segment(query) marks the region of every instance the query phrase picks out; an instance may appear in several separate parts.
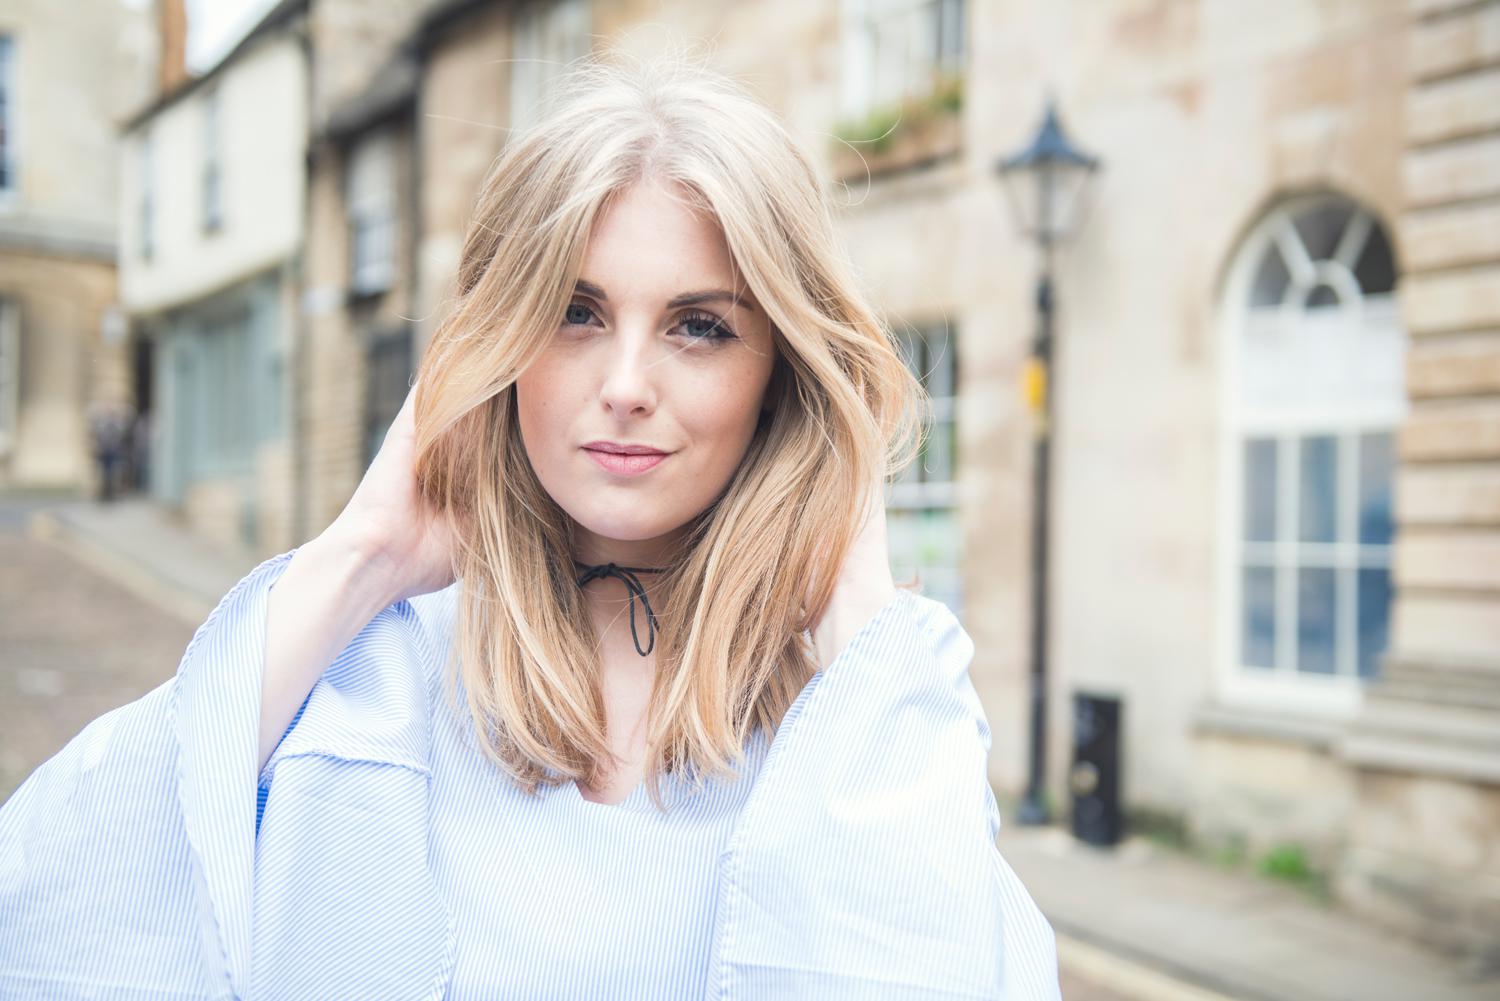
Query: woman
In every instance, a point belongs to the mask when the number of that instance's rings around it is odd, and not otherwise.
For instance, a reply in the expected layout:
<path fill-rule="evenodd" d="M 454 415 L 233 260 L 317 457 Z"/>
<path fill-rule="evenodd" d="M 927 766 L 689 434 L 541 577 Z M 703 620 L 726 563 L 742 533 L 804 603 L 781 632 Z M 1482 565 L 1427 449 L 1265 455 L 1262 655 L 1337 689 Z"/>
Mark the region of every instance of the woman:
<path fill-rule="evenodd" d="M 1051 930 L 993 845 L 1000 818 L 985 775 L 990 732 L 967 672 L 974 645 L 946 608 L 891 581 L 879 484 L 915 450 L 920 391 L 852 278 L 810 162 L 771 114 L 728 80 L 669 61 L 634 72 L 597 61 L 576 68 L 537 127 L 512 138 L 486 180 L 462 255 L 456 302 L 426 349 L 415 386 L 348 507 L 322 535 L 252 570 L 198 629 L 172 682 L 94 722 L 23 785 L 0 813 L 0 996 L 313 998 L 568 997 L 1055 998 L 1058 977 Z"/>

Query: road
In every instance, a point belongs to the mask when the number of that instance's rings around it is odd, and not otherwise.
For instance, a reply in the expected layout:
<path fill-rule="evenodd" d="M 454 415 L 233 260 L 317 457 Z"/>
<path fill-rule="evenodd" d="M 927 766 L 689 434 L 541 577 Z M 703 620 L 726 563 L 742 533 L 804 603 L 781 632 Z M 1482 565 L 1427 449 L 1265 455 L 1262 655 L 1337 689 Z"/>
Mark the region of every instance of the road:
<path fill-rule="evenodd" d="M 173 676 L 195 626 L 168 614 L 80 564 L 65 553 L 26 534 L 25 519 L 32 506 L 9 500 L 0 511 L 0 803 L 7 799 L 26 777 L 98 715 L 138 698 Z"/>

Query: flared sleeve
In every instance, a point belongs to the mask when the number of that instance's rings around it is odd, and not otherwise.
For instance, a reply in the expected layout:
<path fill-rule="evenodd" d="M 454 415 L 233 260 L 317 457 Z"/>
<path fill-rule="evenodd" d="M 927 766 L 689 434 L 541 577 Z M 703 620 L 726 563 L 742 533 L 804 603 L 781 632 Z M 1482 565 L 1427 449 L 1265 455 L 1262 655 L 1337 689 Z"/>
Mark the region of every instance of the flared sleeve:
<path fill-rule="evenodd" d="M 409 602 L 397 602 L 378 613 L 325 670 L 262 771 L 256 770 L 268 595 L 296 549 L 265 560 L 232 588 L 193 635 L 173 678 L 138 700 L 96 718 L 22 784 L 0 810 L 0 998 L 304 998 L 346 996 L 439 997 L 451 966 L 452 931 L 426 862 L 430 644 Z"/>
<path fill-rule="evenodd" d="M 1001 817 L 986 775 L 991 732 L 968 672 L 974 644 L 952 613 L 939 602 L 902 590 L 854 635 L 830 666 L 815 674 L 786 713 L 730 842 L 721 857 L 721 888 L 715 922 L 710 996 L 716 999 L 855 998 L 1051 1001 L 1060 997 L 1054 932 L 995 845 Z"/>

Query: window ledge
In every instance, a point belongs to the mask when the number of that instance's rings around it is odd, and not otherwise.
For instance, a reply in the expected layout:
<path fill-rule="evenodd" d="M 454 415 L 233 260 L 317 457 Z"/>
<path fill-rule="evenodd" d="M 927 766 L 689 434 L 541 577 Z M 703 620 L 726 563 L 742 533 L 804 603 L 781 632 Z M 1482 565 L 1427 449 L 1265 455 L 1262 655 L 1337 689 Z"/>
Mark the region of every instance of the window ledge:
<path fill-rule="evenodd" d="M 1201 705 L 1195 713 L 1192 722 L 1194 731 L 1215 735 L 1242 736 L 1300 745 L 1329 752 L 1336 751 L 1347 724 L 1341 718 L 1292 713 L 1261 707 L 1215 702 Z"/>
<path fill-rule="evenodd" d="M 868 145 L 856 142 L 834 144 L 831 160 L 831 171 L 835 181 L 856 182 L 866 179 L 873 180 L 912 171 L 955 158 L 962 148 L 962 116 L 955 111 L 916 119 L 899 125 L 888 146 L 878 151 L 871 150 Z"/>
<path fill-rule="evenodd" d="M 1352 767 L 1439 776 L 1458 780 L 1500 784 L 1500 735 L 1493 718 L 1482 712 L 1414 706 L 1401 713 L 1367 709 L 1353 719 L 1296 714 L 1272 708 L 1215 702 L 1201 705 L 1192 718 L 1194 732 L 1217 736 L 1244 737 L 1300 746 L 1330 754 Z"/>
<path fill-rule="evenodd" d="M 1340 749 L 1343 757 L 1352 765 L 1375 769 L 1437 775 L 1468 781 L 1479 781 L 1500 784 L 1500 708 L 1476 698 L 1469 702 L 1430 701 L 1398 683 L 1387 690 L 1378 686 L 1372 690 L 1359 716 L 1353 721 Z"/>
<path fill-rule="evenodd" d="M 1429 775 L 1466 782 L 1478 782 L 1500 785 L 1500 750 L 1493 742 L 1484 745 L 1476 744 L 1438 743 L 1427 740 L 1389 734 L 1360 732 L 1351 735 L 1341 748 L 1341 757 L 1351 765 L 1368 769 Z"/>

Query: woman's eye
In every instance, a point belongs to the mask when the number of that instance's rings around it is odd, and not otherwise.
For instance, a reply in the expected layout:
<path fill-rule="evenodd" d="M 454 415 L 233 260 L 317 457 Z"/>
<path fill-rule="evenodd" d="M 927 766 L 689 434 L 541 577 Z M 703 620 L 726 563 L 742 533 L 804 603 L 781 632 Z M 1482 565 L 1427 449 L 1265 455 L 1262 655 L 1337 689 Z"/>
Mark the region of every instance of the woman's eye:
<path fill-rule="evenodd" d="M 566 309 L 564 323 L 571 325 L 584 325 L 593 314 L 591 309 L 582 303 L 572 303 Z"/>
<path fill-rule="evenodd" d="M 737 335 L 718 317 L 704 313 L 688 313 L 678 319 L 674 329 L 681 329 L 690 340 L 701 341 L 724 341 L 735 339 Z M 567 307 L 563 322 L 565 326 L 587 326 L 595 316 L 593 309 L 582 302 L 574 302 Z"/>
<path fill-rule="evenodd" d="M 683 316 L 679 321 L 679 326 L 685 330 L 690 339 L 701 340 L 727 340 L 737 337 L 718 317 L 702 313 L 693 313 Z"/>

